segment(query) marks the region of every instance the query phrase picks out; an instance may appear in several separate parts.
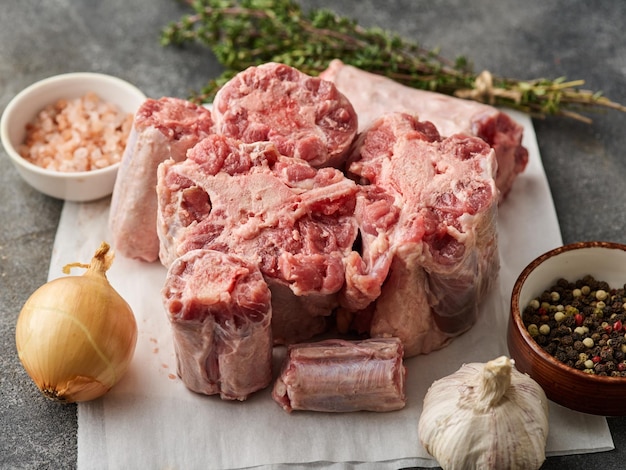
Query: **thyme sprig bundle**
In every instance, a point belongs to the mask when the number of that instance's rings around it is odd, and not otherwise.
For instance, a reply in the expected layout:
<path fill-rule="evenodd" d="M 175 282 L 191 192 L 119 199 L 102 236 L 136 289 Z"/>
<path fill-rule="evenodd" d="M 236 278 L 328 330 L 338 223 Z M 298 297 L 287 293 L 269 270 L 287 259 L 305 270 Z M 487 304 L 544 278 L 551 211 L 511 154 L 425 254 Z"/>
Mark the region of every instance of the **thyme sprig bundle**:
<path fill-rule="evenodd" d="M 294 0 L 181 0 L 195 11 L 183 16 L 179 21 L 170 23 L 162 32 L 161 41 L 163 45 L 182 45 L 189 42 L 198 42 L 209 47 L 224 68 L 222 75 L 209 81 L 193 99 L 202 102 L 211 101 L 216 91 L 234 75 L 250 66 L 273 61 L 293 66 L 310 75 L 316 75 L 325 70 L 332 59 L 339 58 L 345 63 L 367 71 L 383 75 L 409 86 L 516 109 L 536 117 L 559 115 L 590 122 L 589 118 L 581 114 L 584 110 L 612 109 L 626 112 L 626 107 L 609 99 L 598 92 L 582 89 L 583 80 L 568 81 L 564 78 L 525 80 L 497 77 L 486 71 L 476 74 L 464 56 L 451 61 L 443 57 L 435 50 L 429 50 L 396 34 L 376 27 L 362 28 L 356 21 L 336 14 L 329 9 L 312 9 L 306 13 Z"/>

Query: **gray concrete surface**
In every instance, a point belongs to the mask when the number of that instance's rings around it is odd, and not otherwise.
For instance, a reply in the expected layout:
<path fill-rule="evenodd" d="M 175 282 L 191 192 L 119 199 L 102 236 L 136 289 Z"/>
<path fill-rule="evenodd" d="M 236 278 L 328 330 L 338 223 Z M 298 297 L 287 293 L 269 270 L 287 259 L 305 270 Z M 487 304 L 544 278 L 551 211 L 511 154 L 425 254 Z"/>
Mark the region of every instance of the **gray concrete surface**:
<path fill-rule="evenodd" d="M 600 90 L 615 100 L 626 104 L 626 37 L 623 28 L 626 18 L 626 1 L 517 0 L 346 0 L 342 2 L 319 0 L 301 2 L 303 6 L 325 6 L 358 19 L 365 25 L 378 25 L 419 41 L 427 47 L 440 47 L 444 56 L 465 55 L 473 60 L 476 70 L 488 69 L 495 74 L 519 78 L 553 77 L 584 78 L 591 89 Z M 0 111 L 25 85 L 54 74 L 73 71 L 96 71 L 116 75 L 134 83 L 154 98 L 165 95 L 184 97 L 219 73 L 219 66 L 209 53 L 196 48 L 162 48 L 159 44 L 160 29 L 168 22 L 179 18 L 185 9 L 174 0 L 110 0 L 103 2 L 92 0 L 4 0 L 0 17 Z M 46 280 L 49 260 L 62 203 L 37 193 L 21 181 L 1 148 L 0 153 L 0 469 L 70 469 L 76 467 L 76 406 L 61 406 L 42 398 L 19 364 L 14 345 L 15 320 L 22 305 L 31 292 Z M 557 210 L 564 242 L 597 239 L 626 243 L 626 114 L 611 112 L 595 115 L 592 125 L 561 119 L 534 120 L 536 133 Z M 623 468 L 626 457 L 626 418 L 609 418 L 617 450 L 607 453 L 549 458 L 544 469 L 577 468 Z"/>

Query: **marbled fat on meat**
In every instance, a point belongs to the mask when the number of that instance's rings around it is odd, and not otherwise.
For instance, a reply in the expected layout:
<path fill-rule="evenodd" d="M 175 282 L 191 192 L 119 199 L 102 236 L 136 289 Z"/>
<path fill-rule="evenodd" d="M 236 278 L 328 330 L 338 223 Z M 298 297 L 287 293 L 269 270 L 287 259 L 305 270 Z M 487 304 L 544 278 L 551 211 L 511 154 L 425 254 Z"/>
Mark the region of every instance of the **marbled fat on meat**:
<path fill-rule="evenodd" d="M 460 134 L 442 138 L 431 123 L 419 121 L 411 115 L 400 113 L 388 113 L 377 120 L 361 136 L 355 148 L 348 171 L 369 190 L 360 194 L 356 215 L 359 221 L 362 244 L 362 261 L 346 269 L 349 274 L 342 302 L 348 309 L 363 308 L 369 299 L 375 304 L 369 332 L 373 336 L 397 336 L 403 340 L 406 356 L 429 352 L 444 346 L 449 339 L 469 329 L 475 323 L 479 304 L 497 277 L 499 267 L 496 220 L 498 193 L 493 176 L 496 165 L 494 152 L 482 139 Z"/>
<path fill-rule="evenodd" d="M 473 101 L 461 99 L 433 92 L 407 87 L 386 77 L 361 70 L 355 67 L 344 64 L 339 60 L 334 60 L 319 77 L 334 83 L 340 92 L 347 96 L 357 112 L 360 132 L 367 129 L 374 120 L 387 113 L 394 112 L 403 112 L 415 115 L 421 121 L 430 121 L 435 125 L 439 133 L 445 137 L 460 133 L 476 136 L 486 141 L 495 151 L 498 165 L 496 177 L 501 202 L 509 192 L 516 178 L 525 168 L 528 162 L 528 150 L 522 146 L 523 128 L 506 114 L 491 106 Z"/>
<path fill-rule="evenodd" d="M 161 242 L 161 260 L 167 267 L 186 252 L 197 249 L 211 249 L 238 255 L 259 266 L 272 291 L 274 316 L 273 327 L 276 342 L 287 343 L 309 338 L 327 328 L 324 316 L 329 316 L 338 304 L 338 294 L 345 282 L 344 257 L 351 253 L 358 231 L 353 213 L 359 187 L 334 168 L 314 169 L 305 161 L 280 155 L 271 141 L 248 144 L 217 134 L 205 139 L 192 149 L 184 162 L 167 161 L 160 165 L 157 190 L 159 196 L 158 229 Z"/>
<path fill-rule="evenodd" d="M 268 63 L 255 67 L 251 67 L 238 74 L 218 91 L 213 104 L 213 112 L 217 132 L 250 143 L 260 141 L 272 141 L 281 154 L 302 159 L 315 167 L 331 166 L 340 168 L 358 129 L 358 119 L 351 103 L 331 82 L 312 77 L 284 64 Z"/>
<path fill-rule="evenodd" d="M 112 243 L 117 252 L 127 257 L 150 262 L 157 260 L 159 253 L 159 240 L 156 230 L 157 208 L 157 196 L 155 191 L 157 179 L 157 165 L 168 159 L 179 161 L 183 160 L 188 149 L 213 132 L 213 123 L 210 111 L 185 100 L 175 98 L 165 97 L 158 100 L 152 99 L 146 100 L 136 113 L 131 131 L 113 191 L 109 220 Z"/>
<path fill-rule="evenodd" d="M 211 250 L 194 250 L 177 259 L 169 269 L 162 293 L 164 302 L 172 328 L 179 377 L 191 391 L 208 395 L 219 394 L 223 400 L 245 400 L 251 394 L 268 386 L 272 378 L 271 294 L 257 266 L 234 255 Z"/>

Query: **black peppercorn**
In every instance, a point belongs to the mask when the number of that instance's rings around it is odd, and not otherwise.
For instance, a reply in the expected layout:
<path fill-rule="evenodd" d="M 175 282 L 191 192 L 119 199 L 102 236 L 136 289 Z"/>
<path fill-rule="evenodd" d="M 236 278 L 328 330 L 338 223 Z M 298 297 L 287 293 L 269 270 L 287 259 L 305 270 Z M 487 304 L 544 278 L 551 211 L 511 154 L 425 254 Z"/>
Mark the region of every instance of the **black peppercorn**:
<path fill-rule="evenodd" d="M 624 338 L 626 331 L 626 283 L 619 289 L 611 289 L 607 282 L 598 280 L 588 275 L 573 282 L 562 278 L 531 301 L 524 311 L 523 320 L 527 329 L 531 324 L 536 332 L 535 341 L 548 353 L 563 363 L 580 370 L 597 375 L 626 376 L 626 342 Z"/>

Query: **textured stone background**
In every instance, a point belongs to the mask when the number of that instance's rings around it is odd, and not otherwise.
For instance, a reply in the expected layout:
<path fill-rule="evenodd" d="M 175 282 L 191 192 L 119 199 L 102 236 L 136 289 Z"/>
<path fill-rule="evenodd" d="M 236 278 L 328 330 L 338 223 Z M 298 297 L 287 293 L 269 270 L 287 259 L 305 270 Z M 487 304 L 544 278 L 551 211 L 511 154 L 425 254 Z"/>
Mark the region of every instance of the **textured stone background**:
<path fill-rule="evenodd" d="M 494 74 L 525 79 L 564 76 L 585 79 L 589 89 L 600 90 L 616 101 L 626 104 L 626 35 L 622 33 L 626 15 L 625 1 L 519 0 L 343 0 L 301 1 L 304 7 L 332 7 L 338 12 L 358 19 L 363 25 L 389 28 L 430 48 L 439 47 L 443 55 L 452 58 L 462 54 L 472 60 L 477 71 L 488 69 Z M 4 0 L 0 17 L 0 110 L 26 85 L 55 74 L 74 71 L 94 71 L 112 74 L 137 84 L 149 97 L 172 96 L 185 97 L 220 72 L 219 66 L 207 50 L 163 48 L 159 45 L 160 28 L 181 16 L 185 10 L 175 0 L 109 0 L 105 2 L 93 0 Z M 1 148 L 0 153 L 0 468 L 36 469 L 41 468 L 70 469 L 76 466 L 76 407 L 55 404 L 42 398 L 19 364 L 14 345 L 15 320 L 24 301 L 47 277 L 48 264 L 62 203 L 37 193 L 21 181 Z M 626 243 L 626 156 L 626 114 L 612 112 L 595 115 L 593 125 L 562 119 L 534 120 L 539 146 L 554 198 L 564 242 L 597 239 Z M 622 468 L 626 457 L 626 419 L 609 419 L 617 450 L 606 453 L 548 459 L 543 468 Z"/>

